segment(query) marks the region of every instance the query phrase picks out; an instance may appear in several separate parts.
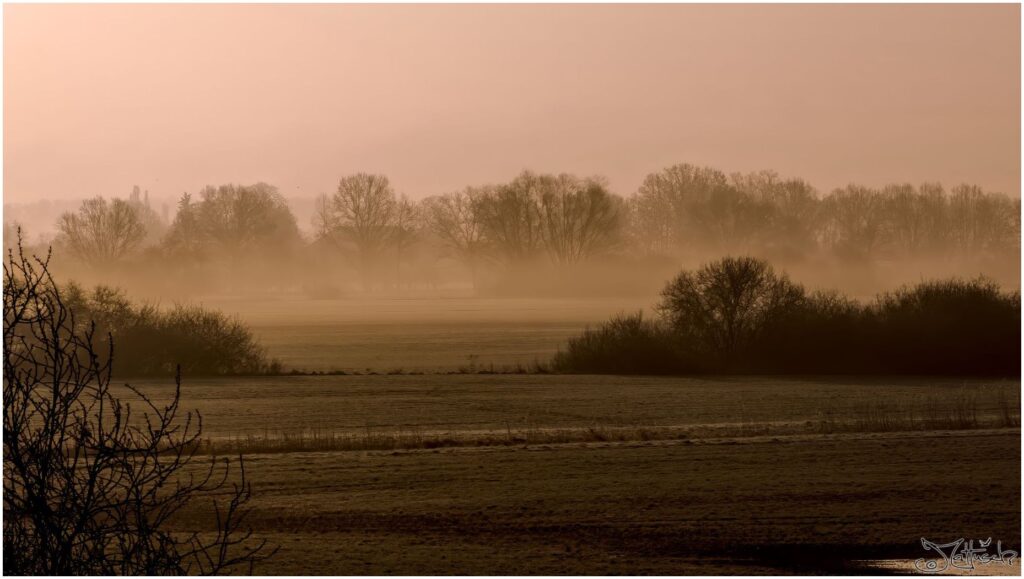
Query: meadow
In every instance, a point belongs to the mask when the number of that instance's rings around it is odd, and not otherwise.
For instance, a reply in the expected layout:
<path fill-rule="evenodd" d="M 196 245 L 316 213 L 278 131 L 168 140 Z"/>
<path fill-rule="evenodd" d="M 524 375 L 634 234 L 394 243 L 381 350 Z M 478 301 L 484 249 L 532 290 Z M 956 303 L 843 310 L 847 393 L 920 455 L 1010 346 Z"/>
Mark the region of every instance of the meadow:
<path fill-rule="evenodd" d="M 183 406 L 201 410 L 208 436 L 223 450 L 237 450 L 228 443 L 247 442 L 247 471 L 254 483 L 254 509 L 248 520 L 259 534 L 282 547 L 257 573 L 341 574 L 635 574 L 841 572 L 865 569 L 858 560 L 921 558 L 920 538 L 997 537 L 1007 546 L 1020 547 L 1020 473 L 1019 381 L 882 378 L 657 378 L 531 375 L 299 376 L 184 380 Z M 519 440 L 523 432 L 606 433 L 617 430 L 631 435 Z M 448 442 L 375 448 L 373 442 L 415 436 Z M 348 437 L 349 448 L 313 446 L 314 432 Z M 201 528 L 210 523 L 199 507 L 179 523 L 185 528 Z M 164 380 L 135 383 L 159 399 L 171 392 Z M 657 429 L 675 429 L 670 437 L 642 436 Z M 1006 407 L 1015 413 L 1009 425 L 1002 419 Z"/>
<path fill-rule="evenodd" d="M 183 377 L 182 406 L 202 413 L 205 437 L 199 455 L 245 456 L 255 496 L 248 520 L 258 535 L 280 546 L 277 556 L 255 568 L 258 574 L 721 574 L 885 572 L 864 561 L 912 561 L 924 556 L 919 539 L 997 538 L 1008 548 L 1020 548 L 1020 380 L 914 377 L 768 376 L 661 377 L 489 373 L 547 360 L 571 334 L 611 314 L 650 305 L 626 300 L 488 300 L 460 298 L 311 301 L 286 299 L 203 302 L 238 315 L 287 366 L 321 371 L 344 370 L 349 374 L 212 378 Z M 213 528 L 204 505 L 197 505 L 175 523 L 183 530 Z M 174 386 L 168 379 L 130 381 L 158 401 L 170 399 Z"/>
<path fill-rule="evenodd" d="M 237 316 L 251 329 L 270 354 L 290 368 L 312 371 L 436 371 L 453 371 L 462 368 L 512 368 L 547 361 L 568 338 L 616 313 L 651 307 L 653 299 L 631 298 L 575 299 L 471 298 L 450 291 L 431 297 L 311 300 L 303 296 L 232 299 L 210 297 L 197 300 L 204 305 Z"/>

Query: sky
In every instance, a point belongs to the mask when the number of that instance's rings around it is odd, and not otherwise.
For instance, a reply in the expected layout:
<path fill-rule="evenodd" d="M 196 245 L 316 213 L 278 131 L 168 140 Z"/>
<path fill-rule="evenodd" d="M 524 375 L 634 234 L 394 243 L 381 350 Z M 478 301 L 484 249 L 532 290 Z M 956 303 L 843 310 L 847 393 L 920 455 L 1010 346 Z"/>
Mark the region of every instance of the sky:
<path fill-rule="evenodd" d="M 4 5 L 4 202 L 128 195 L 135 184 L 167 200 L 210 184 L 269 182 L 292 198 L 333 191 L 341 176 L 358 171 L 386 173 L 397 190 L 414 198 L 510 179 L 523 169 L 605 176 L 616 193 L 631 194 L 648 174 L 681 161 L 714 166 L 729 173 L 769 169 L 808 180 L 823 193 L 852 182 L 873 186 L 891 182 L 966 182 L 1020 196 L 1020 5 L 23 5 Z"/>

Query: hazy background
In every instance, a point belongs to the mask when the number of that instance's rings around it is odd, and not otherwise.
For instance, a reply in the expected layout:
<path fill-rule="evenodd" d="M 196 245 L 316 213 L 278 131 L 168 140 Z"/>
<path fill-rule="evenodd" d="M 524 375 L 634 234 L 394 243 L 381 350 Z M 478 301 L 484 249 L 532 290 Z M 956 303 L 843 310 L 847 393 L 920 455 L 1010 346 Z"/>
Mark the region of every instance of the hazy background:
<path fill-rule="evenodd" d="M 587 323 L 653 305 L 665 282 L 678 272 L 727 255 L 761 256 L 802 283 L 869 301 L 876 293 L 934 278 L 988 276 L 1010 291 L 1020 288 L 1020 9 L 1019 5 L 16 5 L 4 7 L 4 239 L 10 247 L 21 224 L 33 252 L 54 246 L 54 271 L 64 280 L 121 287 L 131 299 L 163 305 L 192 300 L 243 318 L 275 354 L 294 367 L 323 368 L 439 363 L 450 368 L 471 358 L 513 364 L 543 359 Z M 395 362 L 373 357 L 399 343 L 436 345 Z M 353 206 L 369 207 L 374 183 L 380 215 L 355 216 Z"/>
<path fill-rule="evenodd" d="M 332 192 L 340 176 L 357 171 L 386 173 L 398 191 L 416 199 L 473 184 L 509 179 L 522 169 L 606 175 L 613 192 L 632 193 L 646 174 L 678 162 L 714 165 L 728 172 L 769 169 L 805 178 L 823 193 L 852 181 L 871 186 L 892 182 L 970 182 L 1017 197 L 1020 189 L 1020 21 L 1018 5 L 811 6 L 685 5 L 356 6 L 188 5 L 9 5 L 4 7 L 4 203 L 126 195 L 135 183 L 166 203 L 208 184 L 270 182 L 291 200 L 301 228 L 310 227 L 303 208 L 315 194 Z"/>

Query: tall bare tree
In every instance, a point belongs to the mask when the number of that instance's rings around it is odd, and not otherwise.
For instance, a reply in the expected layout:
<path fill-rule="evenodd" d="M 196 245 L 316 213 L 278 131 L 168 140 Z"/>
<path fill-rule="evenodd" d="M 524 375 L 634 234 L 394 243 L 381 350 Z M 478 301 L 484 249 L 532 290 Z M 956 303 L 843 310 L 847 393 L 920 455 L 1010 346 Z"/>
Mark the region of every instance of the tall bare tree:
<path fill-rule="evenodd" d="M 850 185 L 844 188 L 836 190 L 824 200 L 825 225 L 822 230 L 823 242 L 840 255 L 851 258 L 864 259 L 874 256 L 883 245 L 885 237 L 885 209 L 880 196 L 874 190 L 854 185 Z"/>
<path fill-rule="evenodd" d="M 742 207 L 741 198 L 730 184 L 725 174 L 713 168 L 679 164 L 647 176 L 637 192 L 632 221 L 635 227 L 644 228 L 637 234 L 642 238 L 647 238 L 645 245 L 658 252 L 673 253 L 688 247 L 718 247 L 724 242 L 732 242 L 741 228 L 737 226 L 743 216 L 739 212 Z"/>
<path fill-rule="evenodd" d="M 488 189 L 469 187 L 462 191 L 428 198 L 423 201 L 423 213 L 426 225 L 456 257 L 469 269 L 475 288 L 478 280 L 478 270 L 486 255 L 486 241 L 483 227 L 478 214 L 480 200 L 488 194 Z"/>
<path fill-rule="evenodd" d="M 541 224 L 541 233 L 545 247 L 555 263 L 563 265 L 574 264 L 585 260 L 592 255 L 611 246 L 617 241 L 622 215 L 621 200 L 608 192 L 604 184 L 596 178 L 582 179 L 566 174 L 542 177 L 538 207 Z"/>
<path fill-rule="evenodd" d="M 731 178 L 734 188 L 749 199 L 749 219 L 742 225 L 753 233 L 753 242 L 759 244 L 759 249 L 803 252 L 814 248 L 819 216 L 819 206 L 817 194 L 813 187 L 801 179 L 785 179 L 773 171 L 762 171 L 744 175 L 735 173 Z"/>
<path fill-rule="evenodd" d="M 539 206 L 539 200 L 544 183 L 542 177 L 525 170 L 511 182 L 497 187 L 482 195 L 477 205 L 478 217 L 488 240 L 495 252 L 510 263 L 522 262 L 537 257 L 543 246 L 543 237 Z"/>
<path fill-rule="evenodd" d="M 941 185 L 924 183 L 919 189 L 910 184 L 887 185 L 880 193 L 885 223 L 885 241 L 892 253 L 906 257 L 920 256 L 925 253 L 942 249 L 946 225 L 946 199 Z"/>
<path fill-rule="evenodd" d="M 323 236 L 338 242 L 350 241 L 355 247 L 365 284 L 369 282 L 370 269 L 393 239 L 396 222 L 400 210 L 398 199 L 386 176 L 366 173 L 359 173 L 341 178 L 336 191 L 320 209 L 317 222 Z"/>
<path fill-rule="evenodd" d="M 114 199 L 109 202 L 100 196 L 83 202 L 78 212 L 65 212 L 58 220 L 59 241 L 68 247 L 73 254 L 90 264 L 98 266 L 117 262 L 139 247 L 146 235 L 146 231 L 137 211 L 129 202 L 119 199 Z"/>
<path fill-rule="evenodd" d="M 1011 201 L 1005 195 L 986 193 L 979 187 L 965 184 L 953 188 L 950 195 L 949 224 L 951 240 L 956 250 L 967 256 L 975 256 L 982 252 L 997 252 L 1014 244 L 1013 237 L 1020 237 L 1019 218 L 1014 216 L 1019 206 Z"/>
<path fill-rule="evenodd" d="M 408 260 L 417 241 L 422 226 L 422 217 L 419 206 L 404 195 L 396 199 L 390 235 L 388 240 L 395 251 L 395 260 L 396 276 L 401 277 L 401 271 L 402 263 Z"/>
<path fill-rule="evenodd" d="M 233 256 L 254 252 L 265 254 L 279 254 L 295 246 L 300 239 L 296 221 L 285 199 L 274 186 L 264 183 L 258 183 L 248 186 L 228 184 L 217 187 L 208 186 L 200 192 L 200 202 L 190 207 L 194 213 L 194 225 L 206 250 Z M 183 226 L 187 224 L 183 221 L 175 224 Z"/>

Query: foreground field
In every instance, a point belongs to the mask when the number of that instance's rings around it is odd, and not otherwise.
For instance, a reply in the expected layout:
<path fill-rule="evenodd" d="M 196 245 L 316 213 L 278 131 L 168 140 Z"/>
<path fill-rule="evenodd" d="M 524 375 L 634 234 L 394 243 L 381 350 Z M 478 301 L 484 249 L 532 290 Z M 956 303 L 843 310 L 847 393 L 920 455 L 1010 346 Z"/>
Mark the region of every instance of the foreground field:
<path fill-rule="evenodd" d="M 259 534 L 281 545 L 280 553 L 256 572 L 278 574 L 656 574 L 844 572 L 857 560 L 924 557 L 920 537 L 946 542 L 961 537 L 998 538 L 1020 550 L 1020 430 L 952 433 L 945 432 L 717 441 L 713 443 L 630 443 L 489 449 L 446 449 L 437 451 L 300 453 L 253 456 L 248 466 L 256 485 L 255 510 L 250 519 Z"/>
<path fill-rule="evenodd" d="M 208 381 L 186 380 L 185 406 L 201 408 L 209 435 L 220 440 L 314 429 L 381 435 L 429 431 L 452 436 L 511 431 L 524 427 L 586 430 L 611 427 L 683 427 L 702 432 L 681 439 L 601 441 L 566 443 L 457 444 L 431 449 L 249 453 L 247 470 L 254 483 L 254 509 L 249 520 L 258 534 L 281 546 L 278 555 L 255 571 L 276 574 L 675 574 L 863 571 L 857 560 L 924 558 L 919 539 L 994 538 L 1020 551 L 1020 428 L 1000 425 L 1001 400 L 1011 395 L 1015 409 L 1020 383 L 924 379 L 707 379 L 544 376 L 455 375 L 295 377 Z M 947 409 L 969 403 L 978 420 L 956 431 L 885 419 L 936 406 Z M 816 427 L 775 434 L 764 426 L 858 420 L 858 431 L 824 433 Z M 197 511 L 177 523 L 184 529 L 207 528 L 210 520 Z M 148 383 L 141 386 L 158 397 L 168 394 L 167 386 Z"/>

